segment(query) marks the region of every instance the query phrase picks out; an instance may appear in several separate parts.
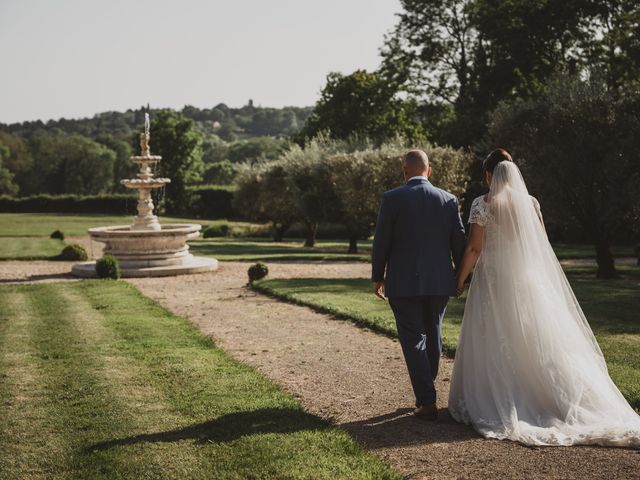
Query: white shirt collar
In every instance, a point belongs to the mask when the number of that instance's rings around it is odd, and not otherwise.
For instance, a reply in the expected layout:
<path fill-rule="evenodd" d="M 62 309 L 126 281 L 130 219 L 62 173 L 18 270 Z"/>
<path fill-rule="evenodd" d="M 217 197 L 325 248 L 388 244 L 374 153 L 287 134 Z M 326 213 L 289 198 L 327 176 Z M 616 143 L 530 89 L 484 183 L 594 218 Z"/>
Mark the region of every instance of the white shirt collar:
<path fill-rule="evenodd" d="M 414 176 L 408 179 L 407 182 L 409 182 L 413 180 L 420 179 L 428 180 L 427 176 L 419 175 L 418 176 Z"/>

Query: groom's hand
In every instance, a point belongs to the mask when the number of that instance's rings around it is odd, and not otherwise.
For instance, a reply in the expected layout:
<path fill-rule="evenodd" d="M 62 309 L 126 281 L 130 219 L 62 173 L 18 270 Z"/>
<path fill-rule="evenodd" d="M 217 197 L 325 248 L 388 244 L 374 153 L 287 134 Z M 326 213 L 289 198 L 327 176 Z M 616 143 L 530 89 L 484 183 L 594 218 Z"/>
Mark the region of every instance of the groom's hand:
<path fill-rule="evenodd" d="M 380 281 L 378 282 L 374 282 L 373 287 L 374 285 L 374 291 L 376 295 L 377 296 L 385 301 L 386 299 L 384 291 L 385 283 L 384 281 Z"/>

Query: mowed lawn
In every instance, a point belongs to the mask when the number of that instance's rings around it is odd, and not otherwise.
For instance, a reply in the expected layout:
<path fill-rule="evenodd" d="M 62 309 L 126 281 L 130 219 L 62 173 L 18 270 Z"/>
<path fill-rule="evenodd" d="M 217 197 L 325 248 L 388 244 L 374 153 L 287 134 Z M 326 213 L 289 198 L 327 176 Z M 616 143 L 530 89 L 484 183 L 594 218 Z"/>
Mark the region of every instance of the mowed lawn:
<path fill-rule="evenodd" d="M 0 260 L 13 259 L 44 259 L 61 252 L 55 248 L 55 244 L 45 240 L 55 230 L 60 230 L 68 237 L 86 236 L 88 228 L 99 226 L 128 225 L 133 216 L 122 216 L 90 214 L 26 213 L 0 213 Z M 203 238 L 190 242 L 192 251 L 198 255 L 211 256 L 224 261 L 370 261 L 371 240 L 359 240 L 359 252 L 355 254 L 347 254 L 348 243 L 347 239 L 327 240 L 319 240 L 314 248 L 305 248 L 302 239 L 287 239 L 283 242 L 276 242 L 263 238 Z M 595 258 L 594 246 L 582 245 L 555 244 L 554 249 L 559 259 Z M 210 220 L 173 217 L 160 217 L 161 223 L 200 223 L 205 228 L 213 225 L 226 224 L 238 230 L 254 225 L 246 222 L 229 222 L 225 220 Z M 635 255 L 633 246 L 613 246 L 612 251 L 615 257 L 631 257 Z"/>
<path fill-rule="evenodd" d="M 288 240 L 281 242 L 274 242 L 266 239 L 228 238 L 213 238 L 190 242 L 191 251 L 198 255 L 211 256 L 224 261 L 357 261 L 366 262 L 370 260 L 371 241 L 360 241 L 358 254 L 348 254 L 348 241 L 332 240 L 318 240 L 313 248 L 304 248 L 304 240 Z"/>
<path fill-rule="evenodd" d="M 54 478 L 58 479 L 187 478 L 243 479 L 348 478 L 400 478 L 388 465 L 364 452 L 345 432 L 305 412 L 297 401 L 248 366 L 235 362 L 184 320 L 168 312 L 126 283 L 107 280 L 0 287 L 0 479 Z"/>
<path fill-rule="evenodd" d="M 56 239 L 51 239 L 47 237 L 39 238 L 22 238 L 0 237 L 0 260 L 16 260 L 14 259 L 24 260 L 47 259 L 60 254 L 65 245 L 63 241 Z"/>
<path fill-rule="evenodd" d="M 635 409 L 640 411 L 640 314 L 640 268 L 623 268 L 624 278 L 616 280 L 597 280 L 592 268 L 567 269 L 568 278 L 604 353 L 612 378 Z M 334 279 L 305 278 L 299 279 L 275 279 L 256 282 L 255 289 L 284 300 L 309 306 L 320 311 L 332 314 L 393 337 L 398 336 L 393 315 L 387 303 L 373 296 L 369 279 Z M 461 324 L 464 305 L 464 298 L 452 299 L 448 307 L 443 328 L 443 344 L 445 352 L 450 356 L 454 355 Z"/>
<path fill-rule="evenodd" d="M 127 225 L 132 223 L 133 215 L 120 215 L 82 214 L 42 213 L 0 213 L 0 237 L 48 237 L 54 230 L 60 230 L 67 236 L 81 236 L 88 235 L 87 230 L 93 227 L 104 226 Z M 160 217 L 161 223 L 197 223 L 204 226 L 225 223 L 232 225 L 249 225 L 245 222 L 228 222 L 224 220 L 208 220 L 177 217 L 165 217 Z"/>

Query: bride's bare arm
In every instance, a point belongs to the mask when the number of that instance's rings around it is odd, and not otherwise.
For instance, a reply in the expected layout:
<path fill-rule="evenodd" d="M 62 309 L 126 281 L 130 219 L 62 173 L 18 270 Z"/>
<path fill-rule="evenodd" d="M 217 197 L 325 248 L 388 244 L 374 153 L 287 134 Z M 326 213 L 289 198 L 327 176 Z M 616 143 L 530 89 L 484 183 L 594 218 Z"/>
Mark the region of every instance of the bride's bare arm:
<path fill-rule="evenodd" d="M 464 291 L 466 280 L 473 269 L 481 253 L 483 245 L 483 239 L 484 227 L 478 224 L 474 223 L 471 225 L 469 238 L 459 270 L 458 270 L 456 286 L 457 296 L 460 296 Z"/>

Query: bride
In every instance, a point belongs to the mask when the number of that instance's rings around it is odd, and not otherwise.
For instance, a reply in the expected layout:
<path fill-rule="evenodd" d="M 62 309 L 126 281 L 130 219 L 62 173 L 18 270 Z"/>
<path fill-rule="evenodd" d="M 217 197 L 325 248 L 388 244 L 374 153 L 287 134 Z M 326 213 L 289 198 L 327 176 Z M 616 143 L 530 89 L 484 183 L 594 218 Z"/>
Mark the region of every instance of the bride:
<path fill-rule="evenodd" d="M 469 241 L 457 278 L 458 296 L 463 292 L 466 279 L 476 265 L 466 304 L 451 382 L 449 410 L 454 419 L 471 425 L 485 437 L 514 440 L 528 445 L 562 445 L 591 444 L 640 447 L 640 418 L 622 395 L 609 376 L 603 355 L 546 236 L 538 202 L 530 196 L 519 170 L 505 150 L 499 149 L 489 154 L 484 164 L 485 181 L 490 187 L 489 194 L 474 199 L 470 217 L 471 229 Z"/>

